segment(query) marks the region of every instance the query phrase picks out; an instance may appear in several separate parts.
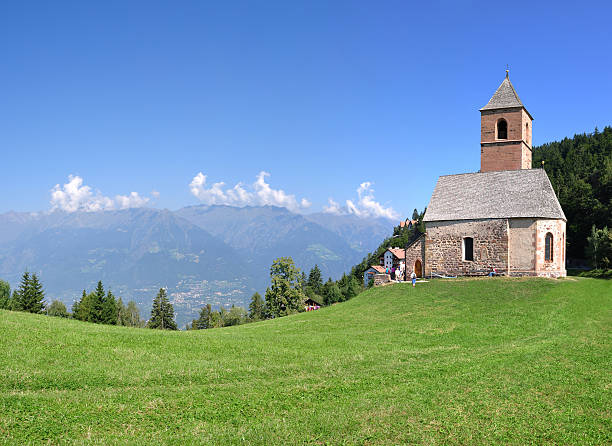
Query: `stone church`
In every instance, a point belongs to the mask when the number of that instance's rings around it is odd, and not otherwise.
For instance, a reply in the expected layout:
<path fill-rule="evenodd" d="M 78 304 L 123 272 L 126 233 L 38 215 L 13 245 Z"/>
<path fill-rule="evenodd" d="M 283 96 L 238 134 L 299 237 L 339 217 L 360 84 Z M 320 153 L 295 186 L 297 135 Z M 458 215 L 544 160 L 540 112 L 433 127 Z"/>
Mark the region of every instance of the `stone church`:
<path fill-rule="evenodd" d="M 519 98 L 506 71 L 506 77 L 488 103 L 481 110 L 481 167 L 479 172 L 444 176 L 439 177 L 424 218 L 426 233 L 406 248 L 407 271 L 415 271 L 417 275 L 486 275 L 495 268 L 498 273 L 513 276 L 565 277 L 566 218 L 544 169 L 532 169 L 532 117 Z"/>

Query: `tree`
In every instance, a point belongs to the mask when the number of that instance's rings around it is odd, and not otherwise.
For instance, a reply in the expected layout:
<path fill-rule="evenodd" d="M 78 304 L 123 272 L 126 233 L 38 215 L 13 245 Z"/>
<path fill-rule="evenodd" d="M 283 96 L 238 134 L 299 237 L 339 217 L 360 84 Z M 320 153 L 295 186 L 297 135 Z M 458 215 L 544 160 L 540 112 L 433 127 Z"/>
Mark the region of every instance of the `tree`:
<path fill-rule="evenodd" d="M 11 309 L 12 307 L 11 291 L 9 283 L 0 279 L 0 309 Z"/>
<path fill-rule="evenodd" d="M 266 291 L 265 297 L 267 309 L 273 317 L 283 316 L 303 310 L 305 297 L 301 290 L 300 281 L 300 271 L 295 265 L 291 257 L 280 257 L 274 261 L 270 269 L 271 285 Z"/>
<path fill-rule="evenodd" d="M 93 322 L 92 309 L 94 297 L 94 293 L 87 294 L 84 289 L 80 300 L 74 303 L 72 309 L 73 317 L 78 320 L 84 321 Z"/>
<path fill-rule="evenodd" d="M 192 319 L 191 323 L 188 322 L 185 327 L 186 330 L 188 331 L 193 330 L 197 330 L 197 319 Z"/>
<path fill-rule="evenodd" d="M 214 311 L 211 313 L 210 324 L 208 328 L 219 328 L 224 326 L 224 315 L 227 311 L 223 308 L 221 308 L 220 311 Z"/>
<path fill-rule="evenodd" d="M 44 292 L 41 284 L 36 274 L 30 276 L 29 272 L 25 272 L 22 277 L 19 287 L 14 294 L 15 300 L 14 305 L 14 309 L 27 312 L 36 313 L 42 313 L 45 307 L 44 300 Z"/>
<path fill-rule="evenodd" d="M 253 321 L 257 321 L 261 320 L 265 318 L 265 303 L 263 299 L 260 294 L 257 292 L 252 295 L 251 301 L 249 305 L 249 318 Z"/>
<path fill-rule="evenodd" d="M 150 318 L 147 327 L 152 329 L 173 330 L 177 330 L 177 326 L 174 317 L 174 312 L 172 304 L 169 301 L 167 297 L 166 290 L 161 287 L 158 293 L 154 300 Z"/>
<path fill-rule="evenodd" d="M 341 292 L 337 284 L 330 279 L 324 284 L 323 290 L 323 297 L 325 305 L 330 305 L 334 303 L 343 301 L 344 297 Z"/>
<path fill-rule="evenodd" d="M 102 323 L 112 325 L 116 325 L 118 317 L 117 316 L 117 303 L 114 296 L 109 289 L 105 297 L 103 298 L 101 315 L 100 319 Z"/>
<path fill-rule="evenodd" d="M 308 281 L 307 285 L 313 290 L 315 294 L 320 295 L 323 285 L 321 274 L 321 271 L 316 263 L 309 273 Z"/>
<path fill-rule="evenodd" d="M 14 291 L 13 296 L 13 309 L 19 311 L 23 311 L 23 300 L 28 298 L 27 296 L 30 292 L 30 275 L 28 271 L 23 273 L 23 274 L 18 288 Z"/>
<path fill-rule="evenodd" d="M 542 161 L 567 219 L 567 258 L 580 258 L 584 256 L 592 226 L 612 228 L 612 127 L 607 126 L 602 131 L 596 130 L 590 134 L 578 134 L 560 141 L 548 143 L 538 147 L 533 147 L 532 168 L 542 168 Z"/>
<path fill-rule="evenodd" d="M 96 289 L 93 293 L 91 303 L 91 307 L 89 316 L 87 320 L 91 322 L 98 323 L 104 323 L 104 315 L 105 297 L 105 293 L 103 285 L 100 280 L 97 285 Z"/>
<path fill-rule="evenodd" d="M 132 327 L 144 327 L 144 322 L 140 317 L 139 310 L 136 303 L 132 300 L 128 302 L 127 309 L 126 319 L 125 320 L 124 325 Z"/>
<path fill-rule="evenodd" d="M 32 313 L 41 313 L 45 310 L 45 305 L 44 301 L 45 297 L 43 287 L 36 274 L 33 274 L 31 280 L 31 291 L 30 300 L 26 303 L 26 307 L 25 311 L 28 311 Z"/>
<path fill-rule="evenodd" d="M 586 253 L 596 270 L 600 268 L 607 269 L 612 267 L 612 232 L 606 226 L 602 229 L 598 229 L 593 225 L 591 229 L 591 235 L 587 239 L 587 244 Z"/>
<path fill-rule="evenodd" d="M 200 310 L 199 317 L 195 322 L 195 329 L 207 329 L 212 328 L 212 312 L 211 305 L 207 304 Z"/>
<path fill-rule="evenodd" d="M 347 300 L 351 299 L 357 295 L 361 290 L 361 286 L 359 281 L 352 275 L 348 275 L 348 276 L 344 274 L 342 278 L 337 282 L 337 284 L 343 296 L 343 300 Z"/>
<path fill-rule="evenodd" d="M 247 318 L 247 313 L 245 309 L 241 307 L 239 307 L 232 305 L 229 311 L 224 314 L 224 326 L 231 326 L 243 324 Z"/>
<path fill-rule="evenodd" d="M 69 318 L 70 316 L 64 303 L 54 299 L 47 309 L 45 313 L 49 316 Z"/>
<path fill-rule="evenodd" d="M 412 216 L 412 220 L 419 220 L 419 213 L 416 208 L 413 211 Z"/>
<path fill-rule="evenodd" d="M 119 296 L 116 301 L 116 325 L 123 326 L 127 325 L 126 324 L 127 318 L 127 309 L 122 300 Z"/>
<path fill-rule="evenodd" d="M 303 270 L 300 277 L 300 281 L 301 287 L 302 292 L 305 292 L 305 290 L 308 285 L 308 280 L 306 275 L 304 271 Z"/>

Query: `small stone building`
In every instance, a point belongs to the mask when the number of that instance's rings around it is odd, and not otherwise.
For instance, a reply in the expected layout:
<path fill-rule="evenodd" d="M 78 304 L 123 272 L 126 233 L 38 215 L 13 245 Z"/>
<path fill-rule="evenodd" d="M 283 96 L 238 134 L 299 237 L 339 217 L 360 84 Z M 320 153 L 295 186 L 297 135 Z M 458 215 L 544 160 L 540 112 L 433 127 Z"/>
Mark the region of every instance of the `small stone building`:
<path fill-rule="evenodd" d="M 424 218 L 426 234 L 406 248 L 406 264 L 409 272 L 446 275 L 486 275 L 495 268 L 499 273 L 515 276 L 565 277 L 566 218 L 544 169 L 531 169 L 532 118 L 520 100 L 506 73 L 506 77 L 487 105 L 481 109 L 481 170 L 476 173 L 443 176 L 439 178 Z"/>
<path fill-rule="evenodd" d="M 373 280 L 375 275 L 380 274 L 384 274 L 385 272 L 385 267 L 378 265 L 373 265 L 364 272 L 364 287 L 368 286 L 371 280 Z"/>

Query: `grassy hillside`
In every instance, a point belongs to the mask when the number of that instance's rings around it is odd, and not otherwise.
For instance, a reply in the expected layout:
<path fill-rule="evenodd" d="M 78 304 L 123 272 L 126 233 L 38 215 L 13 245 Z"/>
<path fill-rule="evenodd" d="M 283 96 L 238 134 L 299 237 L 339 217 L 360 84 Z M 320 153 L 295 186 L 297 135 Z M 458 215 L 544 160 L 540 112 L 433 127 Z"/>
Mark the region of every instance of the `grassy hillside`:
<path fill-rule="evenodd" d="M 402 443 L 453 444 L 508 443 L 611 444 L 612 371 L 612 282 L 589 279 L 544 280 L 488 279 L 430 282 L 414 289 L 402 284 L 369 291 L 348 302 L 313 312 L 261 323 L 197 332 L 165 332 L 104 326 L 0 310 L 0 441 L 16 444 L 37 443 L 226 444 L 398 444 Z"/>

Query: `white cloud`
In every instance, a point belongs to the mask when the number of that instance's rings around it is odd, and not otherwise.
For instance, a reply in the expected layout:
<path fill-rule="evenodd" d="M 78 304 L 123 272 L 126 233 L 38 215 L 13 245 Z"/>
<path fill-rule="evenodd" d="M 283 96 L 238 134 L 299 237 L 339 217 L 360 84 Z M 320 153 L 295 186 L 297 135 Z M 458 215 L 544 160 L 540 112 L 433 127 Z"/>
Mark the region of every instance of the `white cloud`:
<path fill-rule="evenodd" d="M 354 214 L 361 217 L 383 217 L 391 219 L 395 219 L 399 218 L 399 214 L 391 207 L 386 207 L 375 200 L 371 182 L 362 182 L 357 190 L 358 197 L 357 202 L 346 199 L 345 206 L 341 206 L 331 198 L 328 199 L 329 205 L 324 207 L 324 212 L 335 214 Z"/>
<path fill-rule="evenodd" d="M 266 181 L 266 177 L 271 174 L 263 171 L 257 175 L 256 180 L 251 186 L 245 186 L 241 183 L 236 184 L 233 188 L 226 188 L 224 182 L 213 183 L 210 187 L 207 187 L 207 176 L 200 172 L 193 178 L 189 186 L 191 193 L 203 203 L 210 205 L 221 204 L 235 206 L 258 205 L 270 205 L 288 208 L 290 211 L 299 211 L 308 208 L 312 204 L 305 197 L 298 201 L 294 195 L 288 194 L 280 189 L 274 189 Z"/>
<path fill-rule="evenodd" d="M 124 209 L 144 206 L 149 202 L 149 198 L 140 196 L 137 192 L 132 192 L 128 195 L 116 195 L 114 199 L 103 195 L 99 191 L 93 192 L 90 186 L 83 185 L 83 180 L 80 176 L 69 175 L 68 182 L 61 186 L 57 184 L 51 189 L 51 206 L 52 210 L 62 210 L 68 212 L 82 211 L 89 212 L 117 209 Z"/>
<path fill-rule="evenodd" d="M 336 214 L 342 214 L 344 213 L 342 208 L 340 207 L 339 203 L 335 202 L 332 198 L 328 198 L 328 206 L 324 206 L 323 211 L 323 212 L 327 213 Z"/>
<path fill-rule="evenodd" d="M 128 196 L 120 195 L 115 196 L 115 203 L 119 209 L 124 209 L 142 207 L 146 205 L 150 200 L 148 197 L 144 197 L 140 196 L 137 192 L 131 192 Z"/>

